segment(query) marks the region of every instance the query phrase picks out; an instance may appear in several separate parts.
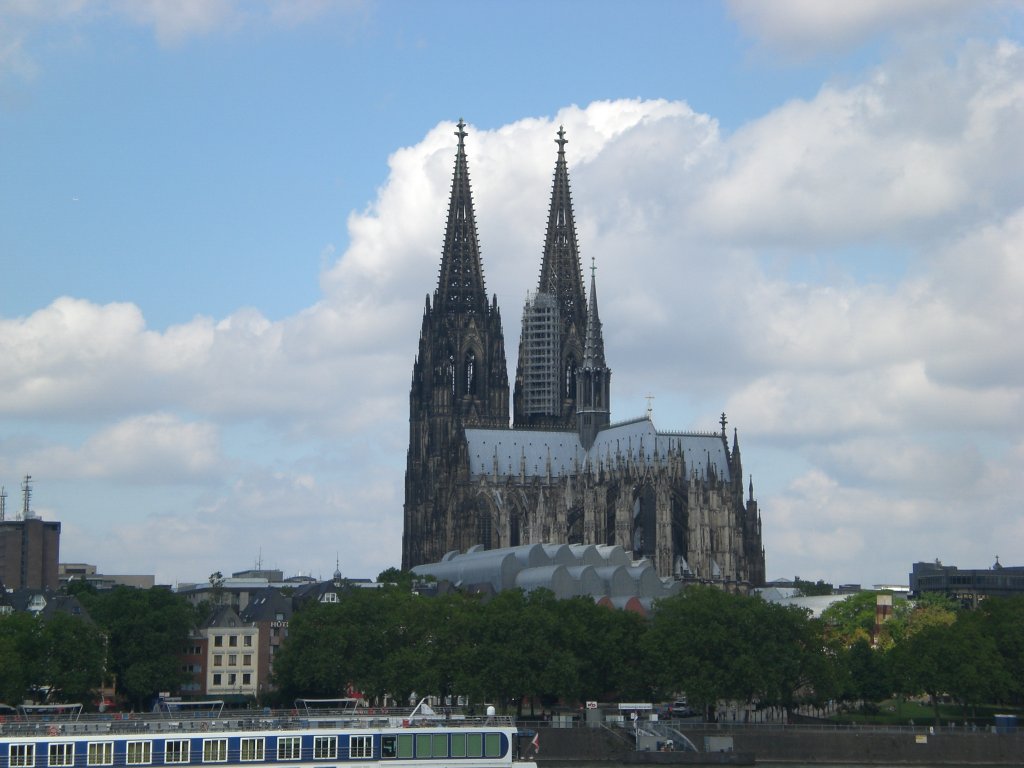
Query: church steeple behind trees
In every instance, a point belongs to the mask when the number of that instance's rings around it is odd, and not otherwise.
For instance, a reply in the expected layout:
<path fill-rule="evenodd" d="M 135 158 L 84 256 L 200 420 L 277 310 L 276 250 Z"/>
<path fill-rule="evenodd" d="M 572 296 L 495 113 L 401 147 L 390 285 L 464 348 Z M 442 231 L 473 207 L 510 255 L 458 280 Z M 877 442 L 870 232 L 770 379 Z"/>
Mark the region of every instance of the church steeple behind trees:
<path fill-rule="evenodd" d="M 556 141 L 558 147 L 544 249 L 537 292 L 529 296 L 524 307 L 522 332 L 516 376 L 513 425 L 552 428 L 573 428 L 576 416 L 576 372 L 582 361 L 587 312 L 565 152 L 565 130 L 560 127 Z"/>

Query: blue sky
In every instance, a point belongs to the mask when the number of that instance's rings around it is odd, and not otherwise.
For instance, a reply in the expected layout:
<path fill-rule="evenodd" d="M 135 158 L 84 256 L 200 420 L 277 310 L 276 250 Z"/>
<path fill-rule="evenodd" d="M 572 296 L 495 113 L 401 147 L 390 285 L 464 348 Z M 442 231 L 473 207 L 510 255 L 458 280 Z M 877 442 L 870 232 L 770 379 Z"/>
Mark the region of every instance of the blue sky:
<path fill-rule="evenodd" d="M 967 567 L 1024 562 L 1024 527 L 1016 510 L 1024 476 L 1024 350 L 1019 338 L 1024 234 L 1024 61 L 1021 4 L 909 0 L 903 3 L 749 2 L 292 2 L 64 0 L 0 3 L 0 361 L 0 477 L 13 512 L 22 475 L 34 475 L 36 513 L 63 522 L 62 560 L 92 562 L 107 572 L 152 572 L 168 583 L 264 564 L 294 573 L 370 575 L 399 562 L 409 380 L 423 298 L 435 282 L 454 147 L 453 122 L 464 116 L 488 289 L 500 298 L 509 360 L 513 365 L 522 299 L 537 277 L 558 125 L 564 123 L 583 255 L 595 258 L 613 382 L 613 419 L 642 414 L 649 393 L 661 429 L 714 429 L 723 409 L 736 428 L 763 513 L 768 574 L 871 584 L 905 580 L 912 561 L 938 558 Z"/>

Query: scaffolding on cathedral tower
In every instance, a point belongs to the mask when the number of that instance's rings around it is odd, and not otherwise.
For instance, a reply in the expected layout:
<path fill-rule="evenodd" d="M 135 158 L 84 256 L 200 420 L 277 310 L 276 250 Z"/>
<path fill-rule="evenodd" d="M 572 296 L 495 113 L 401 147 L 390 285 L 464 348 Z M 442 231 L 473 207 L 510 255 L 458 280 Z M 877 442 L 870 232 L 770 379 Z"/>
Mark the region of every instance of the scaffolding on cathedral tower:
<path fill-rule="evenodd" d="M 558 348 L 559 310 L 556 296 L 548 292 L 528 295 L 522 318 L 522 346 L 523 402 L 525 415 L 555 416 L 560 413 L 562 388 L 559 373 Z"/>

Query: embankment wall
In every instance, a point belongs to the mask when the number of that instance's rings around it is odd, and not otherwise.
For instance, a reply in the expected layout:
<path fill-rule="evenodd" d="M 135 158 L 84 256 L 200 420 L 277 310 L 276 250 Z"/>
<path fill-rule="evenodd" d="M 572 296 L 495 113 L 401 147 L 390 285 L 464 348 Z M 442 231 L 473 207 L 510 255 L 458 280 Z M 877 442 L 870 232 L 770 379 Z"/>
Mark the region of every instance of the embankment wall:
<path fill-rule="evenodd" d="M 752 753 L 758 762 L 802 763 L 973 765 L 1021 765 L 1024 761 L 1024 729 L 1013 733 L 994 733 L 986 731 L 946 730 L 929 733 L 927 729 L 820 728 L 796 726 L 762 726 L 696 727 L 688 726 L 681 730 L 701 749 L 706 736 L 732 736 L 734 751 Z M 540 761 L 621 762 L 623 753 L 632 749 L 628 732 L 621 729 L 577 727 L 573 728 L 540 728 Z"/>

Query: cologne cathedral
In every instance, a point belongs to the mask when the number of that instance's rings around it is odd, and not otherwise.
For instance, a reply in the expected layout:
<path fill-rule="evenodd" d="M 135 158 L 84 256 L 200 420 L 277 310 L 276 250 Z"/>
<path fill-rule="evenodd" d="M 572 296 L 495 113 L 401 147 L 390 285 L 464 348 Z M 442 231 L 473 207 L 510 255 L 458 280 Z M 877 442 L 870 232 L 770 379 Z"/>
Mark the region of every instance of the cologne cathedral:
<path fill-rule="evenodd" d="M 465 124 L 460 121 L 449 207 L 437 288 L 426 299 L 410 394 L 410 432 L 404 504 L 403 568 L 439 561 L 448 553 L 480 545 L 485 549 L 540 543 L 616 545 L 631 551 L 634 560 L 649 559 L 660 576 L 741 586 L 763 585 L 765 570 L 760 518 L 751 483 L 745 499 L 739 443 L 734 429 L 730 447 L 723 413 L 720 432 L 664 432 L 656 429 L 650 416 L 614 424 L 610 419 L 611 371 L 606 361 L 594 270 L 585 293 L 570 192 L 565 133 L 559 129 L 553 183 L 539 283 L 524 307 L 509 427 L 510 388 L 498 298 L 486 295 L 465 146 Z"/>

